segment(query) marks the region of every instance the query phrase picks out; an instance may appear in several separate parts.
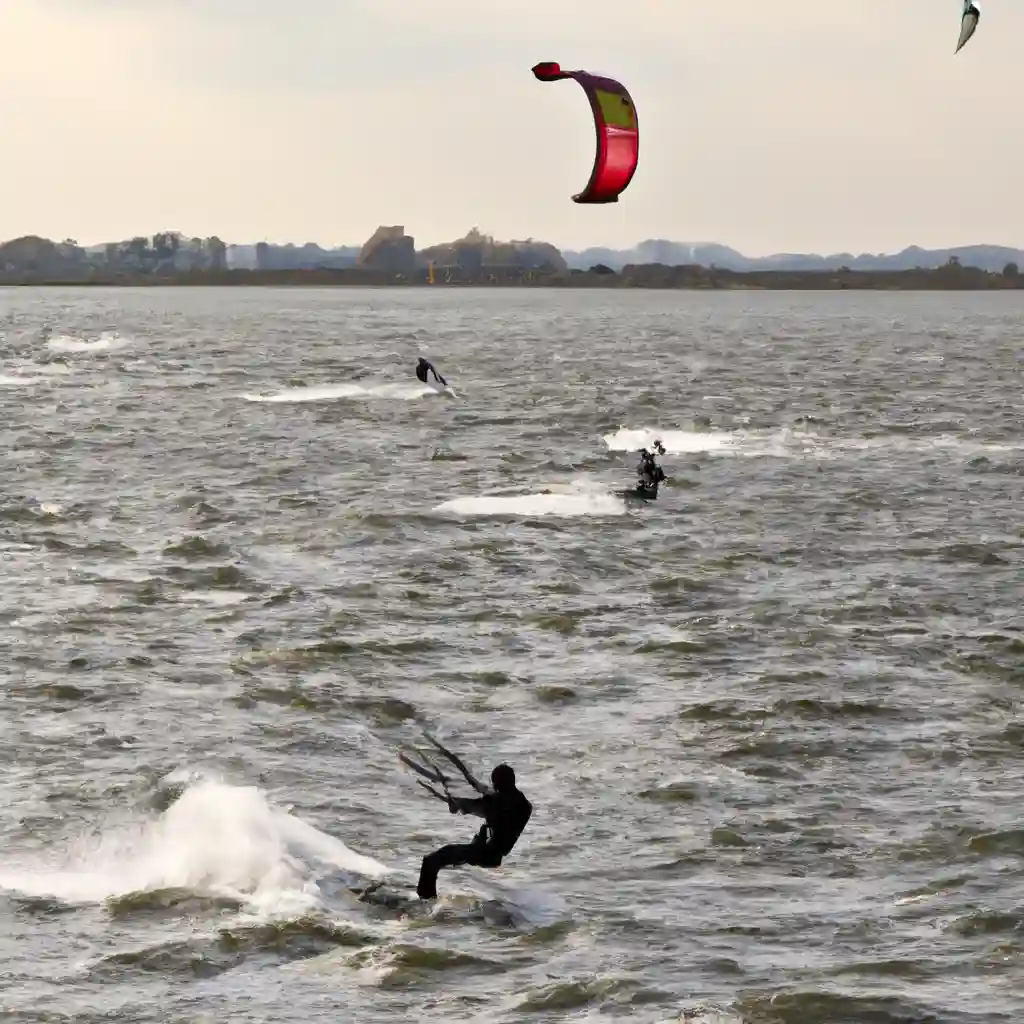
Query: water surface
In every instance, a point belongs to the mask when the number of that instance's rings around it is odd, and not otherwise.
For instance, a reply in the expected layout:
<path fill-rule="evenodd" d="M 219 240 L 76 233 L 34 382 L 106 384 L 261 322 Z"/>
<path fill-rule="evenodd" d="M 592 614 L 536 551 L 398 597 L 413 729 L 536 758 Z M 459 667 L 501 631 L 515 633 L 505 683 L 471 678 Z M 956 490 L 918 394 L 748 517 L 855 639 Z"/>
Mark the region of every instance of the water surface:
<path fill-rule="evenodd" d="M 0 638 L 6 667 L 0 733 L 0 1007 L 11 1021 L 595 1021 L 607 1019 L 775 1024 L 1019 1021 L 1024 1013 L 1024 652 L 1020 294 L 736 293 L 487 290 L 10 289 L 0 292 Z M 395 754 L 434 730 L 482 772 L 507 759 L 536 808 L 526 835 L 500 872 L 444 872 L 436 905 L 361 903 L 350 890 L 380 876 L 400 892 L 426 853 L 475 829 L 419 790 Z M 662 439 L 669 482 L 656 504 L 628 507 L 616 493 L 632 483 L 637 447 Z M 442 399 L 411 377 L 417 354 L 433 359 L 461 396 Z"/>

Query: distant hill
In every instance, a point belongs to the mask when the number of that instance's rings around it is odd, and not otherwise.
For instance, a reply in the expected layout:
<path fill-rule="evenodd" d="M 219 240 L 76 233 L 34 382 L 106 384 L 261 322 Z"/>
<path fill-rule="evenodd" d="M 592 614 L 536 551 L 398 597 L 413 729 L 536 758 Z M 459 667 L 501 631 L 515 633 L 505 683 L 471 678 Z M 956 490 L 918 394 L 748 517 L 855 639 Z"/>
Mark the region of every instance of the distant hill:
<path fill-rule="evenodd" d="M 617 271 L 630 264 L 696 265 L 738 271 L 816 271 L 837 270 L 844 267 L 858 271 L 890 271 L 937 268 L 947 264 L 953 256 L 964 266 L 972 266 L 991 272 L 1000 272 L 1009 263 L 1024 264 L 1024 250 L 1009 247 L 983 244 L 941 249 L 928 249 L 912 246 L 894 254 L 840 253 L 827 255 L 790 253 L 781 253 L 763 257 L 748 257 L 730 247 L 715 243 L 684 243 L 652 238 L 626 250 L 596 247 L 580 251 L 562 250 L 562 255 L 571 269 L 587 269 L 600 263 Z"/>

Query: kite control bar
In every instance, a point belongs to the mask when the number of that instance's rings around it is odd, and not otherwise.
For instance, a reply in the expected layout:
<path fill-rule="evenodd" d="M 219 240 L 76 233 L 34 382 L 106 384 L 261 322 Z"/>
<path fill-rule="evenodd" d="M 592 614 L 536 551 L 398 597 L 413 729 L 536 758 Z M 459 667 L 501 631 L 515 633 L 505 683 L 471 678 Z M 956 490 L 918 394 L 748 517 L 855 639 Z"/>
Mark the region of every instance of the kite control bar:
<path fill-rule="evenodd" d="M 474 777 L 459 757 L 446 748 L 434 737 L 430 734 L 424 731 L 424 736 L 446 757 L 450 760 L 461 773 L 471 787 L 481 794 L 488 794 L 489 790 Z"/>
<path fill-rule="evenodd" d="M 453 799 L 448 787 L 454 780 L 447 776 L 420 752 L 415 753 L 424 760 L 426 764 L 419 763 L 404 752 L 399 752 L 399 759 L 409 768 L 442 788 L 443 794 L 432 786 L 418 779 L 417 783 L 434 797 L 451 805 Z M 435 737 L 424 731 L 425 738 L 457 768 L 470 786 L 478 792 L 485 795 L 489 793 L 488 789 L 475 778 L 460 758 L 441 744 Z"/>
<path fill-rule="evenodd" d="M 419 764 L 403 752 L 399 752 L 399 759 L 409 768 L 428 779 L 440 785 L 444 791 L 443 795 L 432 786 L 420 780 L 416 782 L 429 793 L 436 798 L 450 804 L 452 799 L 448 789 L 448 779 L 439 770 L 432 766 L 428 767 Z"/>

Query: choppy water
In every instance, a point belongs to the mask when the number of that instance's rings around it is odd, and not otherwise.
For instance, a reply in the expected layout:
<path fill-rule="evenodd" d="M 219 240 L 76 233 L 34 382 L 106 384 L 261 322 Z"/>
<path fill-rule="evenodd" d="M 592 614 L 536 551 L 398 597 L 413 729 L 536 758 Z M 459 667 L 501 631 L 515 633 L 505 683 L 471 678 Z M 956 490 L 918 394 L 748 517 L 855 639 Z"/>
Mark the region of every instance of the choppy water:
<path fill-rule="evenodd" d="M 1022 353 L 1024 303 L 1019 295 L 163 290 L 0 292 L 3 489 L 0 505 L 0 627 L 5 673 L 0 735 L 0 1016 L 9 1021 L 660 1021 L 779 1023 L 1020 1021 L 1024 1012 L 1024 643 Z M 427 727 L 484 770 L 507 758 L 536 809 L 527 834 L 500 872 L 444 872 L 434 909 L 360 903 L 348 888 L 383 874 L 408 885 L 424 853 L 474 831 L 416 788 L 395 757 Z M 638 445 L 662 438 L 670 483 L 656 505 L 627 509 L 614 492 L 631 484 Z M 410 377 L 416 353 L 432 356 L 463 397 L 440 399 Z"/>

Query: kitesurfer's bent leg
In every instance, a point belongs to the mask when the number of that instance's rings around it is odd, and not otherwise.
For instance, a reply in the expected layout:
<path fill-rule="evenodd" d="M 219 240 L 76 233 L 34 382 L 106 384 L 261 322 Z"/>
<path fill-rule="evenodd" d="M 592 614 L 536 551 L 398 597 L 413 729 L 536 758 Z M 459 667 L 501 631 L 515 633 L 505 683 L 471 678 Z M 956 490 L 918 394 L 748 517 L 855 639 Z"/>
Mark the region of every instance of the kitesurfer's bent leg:
<path fill-rule="evenodd" d="M 438 875 L 441 869 L 470 865 L 476 859 L 477 849 L 473 844 L 454 844 L 445 846 L 423 858 L 416 894 L 422 899 L 432 899 L 437 897 L 436 884 Z"/>
<path fill-rule="evenodd" d="M 474 866 L 492 868 L 500 865 L 501 858 L 484 850 L 477 844 L 454 844 L 445 846 L 423 858 L 416 894 L 422 899 L 432 899 L 437 897 L 436 885 L 439 871 L 445 868 L 468 866 Z"/>

